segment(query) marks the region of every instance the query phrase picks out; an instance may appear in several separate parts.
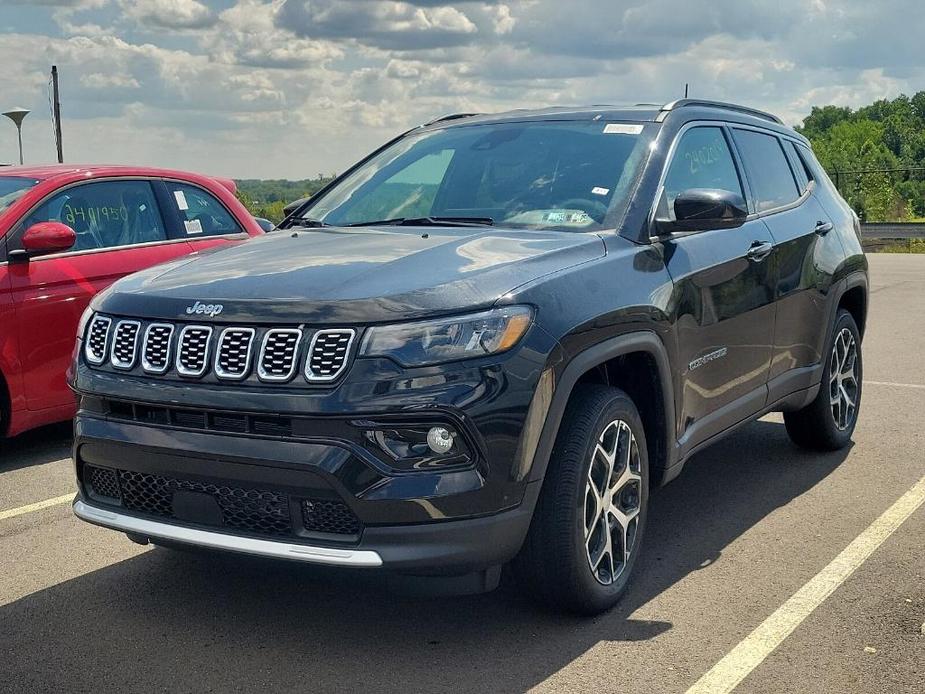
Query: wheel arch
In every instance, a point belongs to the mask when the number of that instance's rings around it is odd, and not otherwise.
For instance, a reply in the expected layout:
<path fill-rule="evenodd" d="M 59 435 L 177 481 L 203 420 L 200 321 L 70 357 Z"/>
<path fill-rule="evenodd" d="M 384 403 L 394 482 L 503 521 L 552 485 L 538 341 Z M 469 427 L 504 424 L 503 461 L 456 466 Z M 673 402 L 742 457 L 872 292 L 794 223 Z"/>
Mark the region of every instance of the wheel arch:
<path fill-rule="evenodd" d="M 675 464 L 676 446 L 671 444 L 675 418 L 673 391 L 670 364 L 666 348 L 655 332 L 645 330 L 616 336 L 585 349 L 572 358 L 561 372 L 550 404 L 534 458 L 530 479 L 536 481 L 544 478 L 566 406 L 579 383 L 595 382 L 619 387 L 627 393 L 639 409 L 645 430 L 647 447 L 649 452 L 650 482 L 654 487 L 661 483 L 665 472 Z"/>
<path fill-rule="evenodd" d="M 838 299 L 837 308 L 843 308 L 852 314 L 862 339 L 864 335 L 868 308 L 868 284 L 866 276 L 859 272 L 846 278 L 845 286 Z"/>

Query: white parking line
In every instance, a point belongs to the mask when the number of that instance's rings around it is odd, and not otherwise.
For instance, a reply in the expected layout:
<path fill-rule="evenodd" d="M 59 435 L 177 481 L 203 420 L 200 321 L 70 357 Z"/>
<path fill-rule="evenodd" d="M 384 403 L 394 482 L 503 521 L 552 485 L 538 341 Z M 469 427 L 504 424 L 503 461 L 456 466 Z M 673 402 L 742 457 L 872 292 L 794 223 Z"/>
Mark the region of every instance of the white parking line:
<path fill-rule="evenodd" d="M 925 384 L 916 384 L 892 382 L 887 382 L 864 380 L 863 385 L 875 385 L 919 389 L 925 389 Z"/>
<path fill-rule="evenodd" d="M 4 511 L 0 511 L 0 521 L 26 514 L 32 512 L 73 501 L 75 493 L 71 493 L 20 507 Z"/>
<path fill-rule="evenodd" d="M 909 517 L 925 502 L 925 477 L 923 477 L 845 548 L 842 552 L 709 670 L 688 690 L 688 694 L 715 694 L 731 692 L 746 676 L 760 664 L 820 605 Z"/>

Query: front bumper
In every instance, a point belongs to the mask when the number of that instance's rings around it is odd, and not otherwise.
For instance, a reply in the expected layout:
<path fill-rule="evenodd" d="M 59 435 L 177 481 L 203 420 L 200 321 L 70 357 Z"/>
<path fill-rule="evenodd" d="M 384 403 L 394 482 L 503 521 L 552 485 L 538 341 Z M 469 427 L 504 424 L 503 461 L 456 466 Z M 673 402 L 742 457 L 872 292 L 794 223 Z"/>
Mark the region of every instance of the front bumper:
<path fill-rule="evenodd" d="M 496 497 L 486 485 L 467 491 L 452 484 L 465 481 L 454 473 L 434 495 L 429 484 L 404 488 L 409 496 L 382 498 L 376 485 L 362 475 L 369 470 L 346 449 L 329 443 L 280 441 L 157 428 L 97 418 L 81 410 L 75 422 L 74 457 L 80 493 L 73 510 L 83 520 L 157 542 L 162 540 L 236 552 L 317 563 L 359 567 L 377 567 L 414 574 L 456 574 L 477 571 L 509 561 L 519 549 L 528 529 L 540 483 L 525 484 L 518 505 L 472 517 L 471 510 Z M 356 527 L 341 532 L 322 532 L 306 523 L 303 504 L 337 504 L 356 520 Z M 178 508 L 176 495 L 190 492 L 208 505 L 204 512 Z M 468 516 L 455 516 L 451 511 L 462 506 L 460 499 L 471 499 Z M 104 486 L 92 476 L 102 469 L 109 476 Z M 210 503 L 217 515 L 208 514 Z M 413 482 L 415 476 L 401 478 Z"/>
<path fill-rule="evenodd" d="M 498 566 L 514 557 L 526 536 L 540 484 L 529 480 L 539 418 L 528 417 L 538 380 L 554 343 L 543 331 L 532 330 L 521 347 L 496 359 L 404 370 L 382 359 L 357 359 L 341 383 L 322 388 L 256 386 L 160 379 L 91 368 L 78 358 L 69 379 L 81 402 L 75 422 L 74 458 L 80 494 L 75 511 L 82 519 L 141 538 L 326 564 L 380 568 L 417 575 L 460 575 Z M 448 467 L 430 466 L 400 471 L 370 445 L 369 429 L 427 423 L 451 425 L 465 440 L 470 462 Z M 327 530 L 311 522 L 312 507 L 340 506 L 335 524 L 348 517 L 349 531 Z M 106 477 L 101 494 L 93 480 L 94 468 Z"/>
<path fill-rule="evenodd" d="M 72 506 L 76 516 L 90 523 L 145 538 L 152 541 L 167 540 L 213 549 L 226 550 L 255 555 L 350 567 L 379 567 L 383 563 L 379 554 L 371 550 L 347 549 L 295 544 L 232 535 L 200 529 L 185 527 L 108 510 L 77 499 Z"/>
<path fill-rule="evenodd" d="M 513 510 L 482 518 L 403 526 L 380 526 L 367 528 L 357 546 L 345 547 L 250 537 L 144 517 L 97 505 L 80 495 L 73 504 L 74 513 L 84 521 L 153 542 L 163 541 L 270 558 L 285 559 L 315 564 L 356 568 L 378 568 L 412 575 L 457 575 L 485 570 L 506 563 L 517 553 L 528 530 L 532 514 L 532 503 Z M 537 484 L 531 486 L 531 495 L 540 490 Z"/>

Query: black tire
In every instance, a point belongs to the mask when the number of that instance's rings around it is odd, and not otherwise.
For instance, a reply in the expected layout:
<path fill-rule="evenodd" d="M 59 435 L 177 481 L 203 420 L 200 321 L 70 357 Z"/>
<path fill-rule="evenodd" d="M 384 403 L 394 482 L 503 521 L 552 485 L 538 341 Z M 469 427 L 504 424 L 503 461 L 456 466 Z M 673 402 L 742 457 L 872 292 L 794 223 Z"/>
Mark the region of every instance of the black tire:
<path fill-rule="evenodd" d="M 861 402 L 863 375 L 860 333 L 852 315 L 844 309 L 838 310 L 830 342 L 825 353 L 825 363 L 821 386 L 815 399 L 801 410 L 783 413 L 787 432 L 793 442 L 803 448 L 818 451 L 833 451 L 843 448 L 849 444 L 856 424 Z M 853 341 L 854 351 L 854 378 L 856 387 L 852 390 L 850 385 L 843 385 L 838 376 L 832 379 L 840 356 L 836 353 L 849 333 Z M 833 402 L 834 397 L 841 392 L 840 387 L 853 398 L 853 407 L 846 407 L 843 402 L 836 408 Z"/>
<path fill-rule="evenodd" d="M 645 436 L 640 416 L 631 399 L 620 389 L 587 383 L 577 386 L 566 408 L 526 541 L 512 565 L 518 581 L 529 589 L 531 596 L 546 607 L 586 615 L 597 614 L 614 606 L 625 592 L 642 543 L 648 503 L 649 474 Z M 625 525 L 634 529 L 627 543 L 632 548 L 620 569 L 608 570 L 603 551 L 597 573 L 591 569 L 591 553 L 586 544 L 586 519 L 591 516 L 600 520 L 587 524 L 596 529 L 587 535 L 590 544 L 600 547 L 608 535 L 604 529 L 613 521 L 609 536 L 617 541 L 631 534 L 623 531 L 615 516 L 601 515 L 587 481 L 593 461 L 596 475 L 606 469 L 606 459 L 595 453 L 598 442 L 606 432 L 608 448 L 611 435 L 621 437 L 613 446 L 618 469 L 623 445 L 635 443 L 630 449 L 633 477 L 612 487 L 623 494 L 613 494 L 613 501 L 621 507 L 627 499 L 626 510 L 638 509 L 635 519 Z M 625 479 L 614 472 L 605 486 L 609 489 L 614 478 Z M 611 557 L 619 559 L 620 551 L 615 549 Z"/>

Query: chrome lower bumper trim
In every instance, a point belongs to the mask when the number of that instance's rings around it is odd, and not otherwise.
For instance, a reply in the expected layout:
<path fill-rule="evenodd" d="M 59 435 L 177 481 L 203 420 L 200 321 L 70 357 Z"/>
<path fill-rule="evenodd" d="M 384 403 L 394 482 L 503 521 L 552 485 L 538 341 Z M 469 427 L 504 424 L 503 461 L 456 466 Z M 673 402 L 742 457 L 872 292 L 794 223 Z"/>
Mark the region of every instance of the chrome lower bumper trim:
<path fill-rule="evenodd" d="M 159 538 L 210 548 L 239 552 L 254 555 L 287 559 L 322 564 L 355 567 L 380 567 L 383 561 L 377 552 L 369 550 L 342 549 L 296 544 L 238 536 L 174 525 L 157 521 L 139 518 L 125 514 L 96 507 L 78 499 L 72 507 L 76 516 L 90 523 L 125 532 L 146 536 L 156 543 Z"/>

